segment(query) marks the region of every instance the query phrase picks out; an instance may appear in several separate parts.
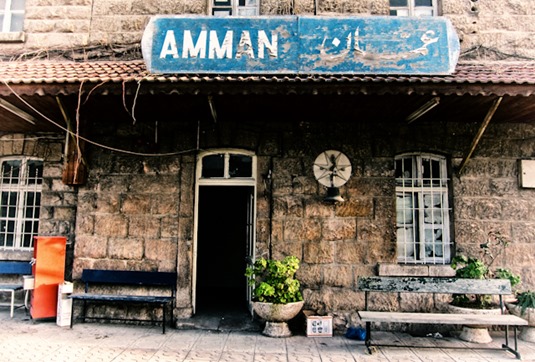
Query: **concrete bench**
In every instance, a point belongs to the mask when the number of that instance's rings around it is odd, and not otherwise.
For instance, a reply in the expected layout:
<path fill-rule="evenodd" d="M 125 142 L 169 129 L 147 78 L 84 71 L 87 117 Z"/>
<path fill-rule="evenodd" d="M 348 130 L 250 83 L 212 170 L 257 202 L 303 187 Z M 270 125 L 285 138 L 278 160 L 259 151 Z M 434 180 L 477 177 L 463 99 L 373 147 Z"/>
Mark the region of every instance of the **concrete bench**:
<path fill-rule="evenodd" d="M 85 323 L 86 318 L 114 320 L 118 319 L 123 320 L 127 320 L 122 318 L 104 318 L 86 317 L 87 303 L 122 304 L 144 304 L 162 309 L 162 333 L 165 333 L 166 319 L 166 311 L 169 306 L 173 307 L 176 297 L 177 274 L 172 272 L 120 271 L 122 270 L 106 270 L 84 269 L 82 273 L 81 281 L 85 283 L 85 293 L 71 294 L 70 297 L 73 301 L 83 301 L 82 319 Z M 90 288 L 103 285 L 112 286 L 122 286 L 139 287 L 145 290 L 152 288 L 164 288 L 169 290 L 169 295 L 138 295 L 137 293 L 127 294 L 98 294 L 90 292 Z M 70 326 L 72 329 L 74 317 L 74 313 L 72 313 Z"/>
<path fill-rule="evenodd" d="M 357 311 L 362 321 L 366 323 L 366 335 L 365 344 L 370 354 L 373 350 L 371 346 L 394 346 L 372 342 L 371 333 L 371 323 L 376 322 L 422 324 L 439 324 L 478 326 L 505 326 L 505 342 L 500 349 L 506 350 L 512 353 L 520 360 L 520 355 L 518 351 L 517 336 L 517 327 L 527 325 L 527 321 L 516 316 L 504 314 L 505 310 L 503 300 L 503 295 L 508 295 L 512 293 L 509 280 L 502 279 L 482 280 L 454 278 L 414 277 L 360 277 L 358 281 L 358 290 L 365 292 L 365 311 Z M 498 295 L 502 314 L 496 315 L 464 314 L 391 312 L 385 311 L 369 311 L 369 294 L 374 292 L 385 293 L 427 293 L 450 294 L 467 294 Z M 509 345 L 509 326 L 514 328 L 514 348 Z"/>
<path fill-rule="evenodd" d="M 27 261 L 0 261 L 0 275 L 32 275 L 32 268 L 31 264 Z M 13 318 L 15 308 L 19 308 L 25 305 L 15 306 L 15 293 L 18 291 L 23 290 L 23 285 L 22 280 L 20 283 L 10 284 L 0 283 L 0 292 L 6 292 L 11 294 L 10 299 L 10 317 Z"/>

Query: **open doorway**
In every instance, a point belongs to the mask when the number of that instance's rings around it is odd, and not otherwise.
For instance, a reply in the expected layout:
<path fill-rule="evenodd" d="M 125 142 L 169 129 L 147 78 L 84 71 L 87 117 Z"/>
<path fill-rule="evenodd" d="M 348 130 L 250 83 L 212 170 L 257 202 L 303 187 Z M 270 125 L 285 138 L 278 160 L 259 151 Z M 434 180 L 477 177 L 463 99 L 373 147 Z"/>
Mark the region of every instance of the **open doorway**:
<path fill-rule="evenodd" d="M 230 313 L 247 313 L 248 302 L 247 293 L 248 288 L 244 274 L 250 250 L 253 199 L 254 187 L 250 186 L 216 185 L 199 186 L 198 197 L 196 290 L 196 314 L 213 313 L 224 315 Z"/>

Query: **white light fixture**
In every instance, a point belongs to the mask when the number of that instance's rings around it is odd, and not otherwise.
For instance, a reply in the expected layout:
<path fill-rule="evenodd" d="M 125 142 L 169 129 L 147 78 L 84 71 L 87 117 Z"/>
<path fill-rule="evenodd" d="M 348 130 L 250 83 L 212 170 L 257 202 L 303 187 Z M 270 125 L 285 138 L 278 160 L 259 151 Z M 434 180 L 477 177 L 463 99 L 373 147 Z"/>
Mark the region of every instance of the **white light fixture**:
<path fill-rule="evenodd" d="M 434 97 L 408 116 L 405 121 L 409 124 L 413 122 L 435 107 L 440 103 L 440 97 Z"/>
<path fill-rule="evenodd" d="M 0 107 L 1 107 L 22 119 L 31 124 L 34 125 L 36 124 L 36 118 L 24 111 L 10 103 L 0 98 Z"/>

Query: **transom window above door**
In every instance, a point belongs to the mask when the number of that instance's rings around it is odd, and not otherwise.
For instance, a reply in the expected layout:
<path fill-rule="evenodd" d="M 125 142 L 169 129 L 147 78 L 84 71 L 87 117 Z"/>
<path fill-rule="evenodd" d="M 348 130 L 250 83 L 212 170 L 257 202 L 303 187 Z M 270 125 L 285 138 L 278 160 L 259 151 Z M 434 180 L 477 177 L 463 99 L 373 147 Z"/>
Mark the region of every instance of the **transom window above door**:
<path fill-rule="evenodd" d="M 202 165 L 201 178 L 221 178 L 225 179 L 234 178 L 253 178 L 253 157 L 249 155 L 230 153 L 215 153 L 213 154 L 209 154 L 202 157 Z"/>
<path fill-rule="evenodd" d="M 407 16 L 418 17 L 433 16 L 437 16 L 437 4 L 438 0 L 390 0 L 390 16 Z"/>
<path fill-rule="evenodd" d="M 255 16 L 259 14 L 259 0 L 211 0 L 211 6 L 210 13 L 215 16 L 230 16 L 234 15 L 241 16 Z"/>

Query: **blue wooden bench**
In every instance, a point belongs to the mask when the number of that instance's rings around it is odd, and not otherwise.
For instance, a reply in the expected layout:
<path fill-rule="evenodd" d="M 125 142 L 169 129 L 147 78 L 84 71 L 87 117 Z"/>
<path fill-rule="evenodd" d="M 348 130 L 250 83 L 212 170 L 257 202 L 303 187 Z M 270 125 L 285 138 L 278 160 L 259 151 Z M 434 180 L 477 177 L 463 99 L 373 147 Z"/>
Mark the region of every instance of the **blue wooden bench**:
<path fill-rule="evenodd" d="M 85 323 L 86 318 L 94 319 L 121 320 L 128 320 L 124 318 L 106 318 L 86 317 L 87 303 L 116 304 L 145 304 L 162 309 L 162 333 L 165 333 L 166 319 L 166 311 L 169 306 L 173 307 L 176 297 L 177 274 L 172 272 L 157 272 L 135 271 L 83 269 L 81 280 L 85 285 L 85 293 L 70 294 L 73 301 L 83 301 L 82 319 Z M 91 287 L 108 285 L 108 291 L 110 285 L 120 287 L 130 286 L 131 287 L 141 287 L 145 290 L 152 288 L 164 288 L 169 290 L 169 295 L 140 295 L 136 293 L 130 294 L 97 294 L 89 292 Z M 74 313 L 72 313 L 70 326 L 72 329 L 74 317 Z M 173 312 L 171 307 L 171 316 Z"/>
<path fill-rule="evenodd" d="M 372 346 L 421 347 L 417 346 L 384 344 L 372 341 L 371 332 L 371 323 L 397 323 L 451 325 L 486 326 L 505 326 L 505 342 L 500 349 L 512 352 L 519 360 L 521 355 L 518 351 L 517 332 L 517 327 L 527 325 L 527 321 L 513 315 L 506 315 L 502 296 L 512 294 L 510 281 L 506 279 L 491 279 L 485 280 L 430 277 L 358 277 L 358 290 L 365 292 L 365 302 L 364 311 L 358 311 L 359 316 L 366 325 L 366 333 L 365 344 L 370 354 L 374 351 Z M 408 312 L 369 311 L 369 293 L 427 293 L 450 294 L 471 294 L 498 295 L 502 314 L 498 315 L 436 313 Z M 509 327 L 513 327 L 514 333 L 514 346 L 509 345 Z M 438 348 L 448 348 L 443 345 Z M 483 349 L 493 349 L 489 347 Z"/>
<path fill-rule="evenodd" d="M 32 268 L 31 264 L 27 261 L 0 261 L 0 275 L 32 275 Z M 19 308 L 25 305 L 15 306 L 15 293 L 18 291 L 23 289 L 22 279 L 20 283 L 12 284 L 8 284 L 0 283 L 0 292 L 4 292 L 11 293 L 10 304 L 10 317 L 13 318 L 14 312 L 15 307 Z"/>

